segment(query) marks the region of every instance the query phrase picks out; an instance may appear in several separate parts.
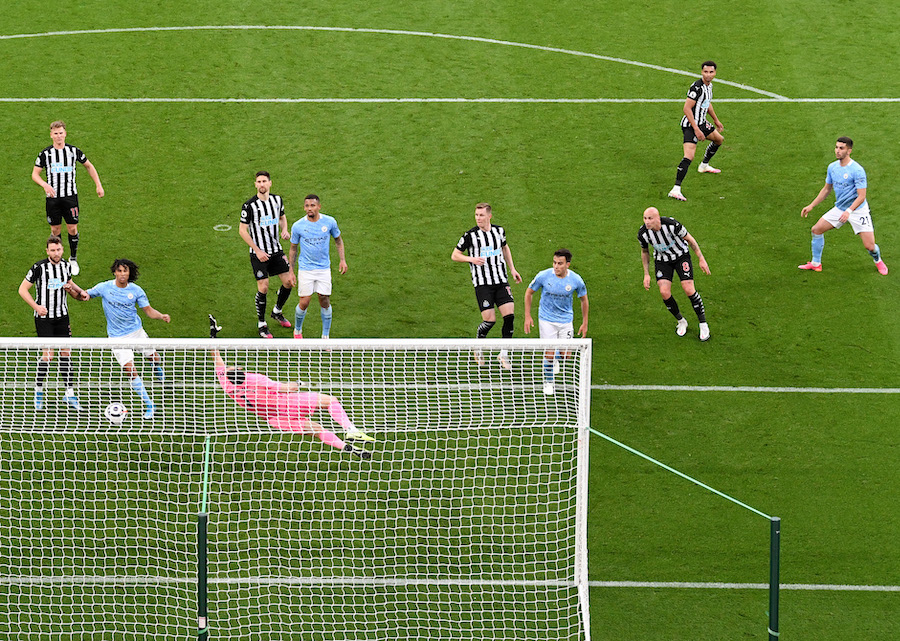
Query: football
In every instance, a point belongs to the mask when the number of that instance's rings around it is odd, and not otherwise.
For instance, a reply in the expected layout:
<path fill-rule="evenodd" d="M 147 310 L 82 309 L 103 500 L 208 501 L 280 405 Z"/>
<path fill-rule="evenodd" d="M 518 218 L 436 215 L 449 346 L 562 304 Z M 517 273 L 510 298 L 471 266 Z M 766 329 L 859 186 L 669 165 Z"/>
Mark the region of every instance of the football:
<path fill-rule="evenodd" d="M 113 425 L 121 425 L 127 417 L 128 411 L 127 407 L 123 404 L 119 402 L 112 402 L 104 409 L 104 415 Z"/>

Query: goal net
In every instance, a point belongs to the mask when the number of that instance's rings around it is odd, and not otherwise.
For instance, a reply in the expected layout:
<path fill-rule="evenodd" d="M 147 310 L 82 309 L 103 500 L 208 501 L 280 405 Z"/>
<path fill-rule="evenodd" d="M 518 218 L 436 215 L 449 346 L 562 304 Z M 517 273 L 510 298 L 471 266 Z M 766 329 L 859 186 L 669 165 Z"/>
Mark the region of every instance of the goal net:
<path fill-rule="evenodd" d="M 104 339 L 0 339 L 0 640 L 184 639 L 198 636 L 198 593 L 208 598 L 208 624 L 199 637 L 213 639 L 320 639 L 324 640 L 513 639 L 589 641 L 586 538 L 587 435 L 590 391 L 590 341 L 495 340 L 289 341 L 172 340 L 119 343 Z M 208 514 L 206 561 L 199 569 L 198 516 Z M 129 348 L 145 394 L 115 358 Z M 104 413 L 115 402 L 128 409 L 123 421 Z M 233 383 L 223 365 L 239 368 L 246 380 Z M 499 362 L 500 349 L 508 350 L 509 370 Z M 72 407 L 68 389 L 75 393 L 80 410 Z M 367 443 L 354 429 L 375 438 Z M 144 419 L 150 401 L 154 417 Z"/>

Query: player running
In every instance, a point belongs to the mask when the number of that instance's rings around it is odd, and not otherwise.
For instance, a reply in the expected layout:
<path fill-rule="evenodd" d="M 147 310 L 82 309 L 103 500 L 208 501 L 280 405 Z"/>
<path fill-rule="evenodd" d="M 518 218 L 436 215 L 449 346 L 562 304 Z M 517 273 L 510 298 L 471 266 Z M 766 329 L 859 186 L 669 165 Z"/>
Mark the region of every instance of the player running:
<path fill-rule="evenodd" d="M 227 366 L 216 348 L 212 353 L 216 368 L 216 374 L 219 383 L 227 395 L 243 408 L 265 419 L 268 424 L 277 429 L 305 434 L 314 433 L 322 442 L 365 459 L 370 459 L 373 455 L 359 446 L 358 442 L 373 442 L 373 438 L 355 427 L 336 397 L 315 392 L 299 392 L 301 382 L 277 382 L 259 373 L 246 372 L 240 368 Z M 345 429 L 345 441 L 310 418 L 318 409 L 327 409 L 330 416 Z M 221 328 L 210 314 L 210 337 L 214 339 Z"/>

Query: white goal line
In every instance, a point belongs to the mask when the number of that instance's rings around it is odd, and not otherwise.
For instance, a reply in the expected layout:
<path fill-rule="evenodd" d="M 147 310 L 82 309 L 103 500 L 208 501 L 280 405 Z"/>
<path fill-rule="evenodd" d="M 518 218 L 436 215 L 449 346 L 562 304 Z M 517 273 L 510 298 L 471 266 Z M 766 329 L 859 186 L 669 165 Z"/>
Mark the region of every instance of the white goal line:
<path fill-rule="evenodd" d="M 814 387 L 742 386 L 660 385 L 630 385 L 596 384 L 591 386 L 591 390 L 606 391 L 663 391 L 686 392 L 741 392 L 764 393 L 804 393 L 827 394 L 900 394 L 900 388 L 836 388 Z"/>
<path fill-rule="evenodd" d="M 278 104 L 302 104 L 309 103 L 332 104 L 402 104 L 406 103 L 435 104 L 633 104 L 656 103 L 683 104 L 683 98 L 520 98 L 498 97 L 467 98 L 457 97 L 358 97 L 338 98 L 332 97 L 310 98 L 246 98 L 156 97 L 0 97 L 0 103 L 141 103 Z M 861 98 L 716 98 L 717 103 L 892 103 L 900 103 L 900 98 Z"/>

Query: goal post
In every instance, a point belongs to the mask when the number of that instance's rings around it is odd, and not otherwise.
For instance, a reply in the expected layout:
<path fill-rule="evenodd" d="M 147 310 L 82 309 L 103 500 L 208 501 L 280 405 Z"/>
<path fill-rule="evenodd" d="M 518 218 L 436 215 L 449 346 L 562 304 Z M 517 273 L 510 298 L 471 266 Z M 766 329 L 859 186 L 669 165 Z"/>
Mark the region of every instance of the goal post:
<path fill-rule="evenodd" d="M 591 354 L 590 340 L 151 340 L 122 343 L 106 339 L 0 339 L 0 586 L 0 641 L 26 636 L 40 641 L 112 637 L 230 639 L 281 638 L 349 639 L 557 639 L 589 641 L 587 553 L 587 481 Z M 122 367 L 112 350 L 131 350 L 146 398 Z M 38 360 L 53 348 L 53 360 L 43 370 L 40 409 L 36 403 Z M 275 401 L 247 389 L 281 382 Z M 122 422 L 103 413 L 114 402 L 128 409 Z M 246 380 L 232 384 L 222 366 L 240 368 Z M 66 396 L 73 388 L 80 411 Z M 154 417 L 144 419 L 149 397 Z M 375 438 L 366 443 L 355 430 Z"/>

